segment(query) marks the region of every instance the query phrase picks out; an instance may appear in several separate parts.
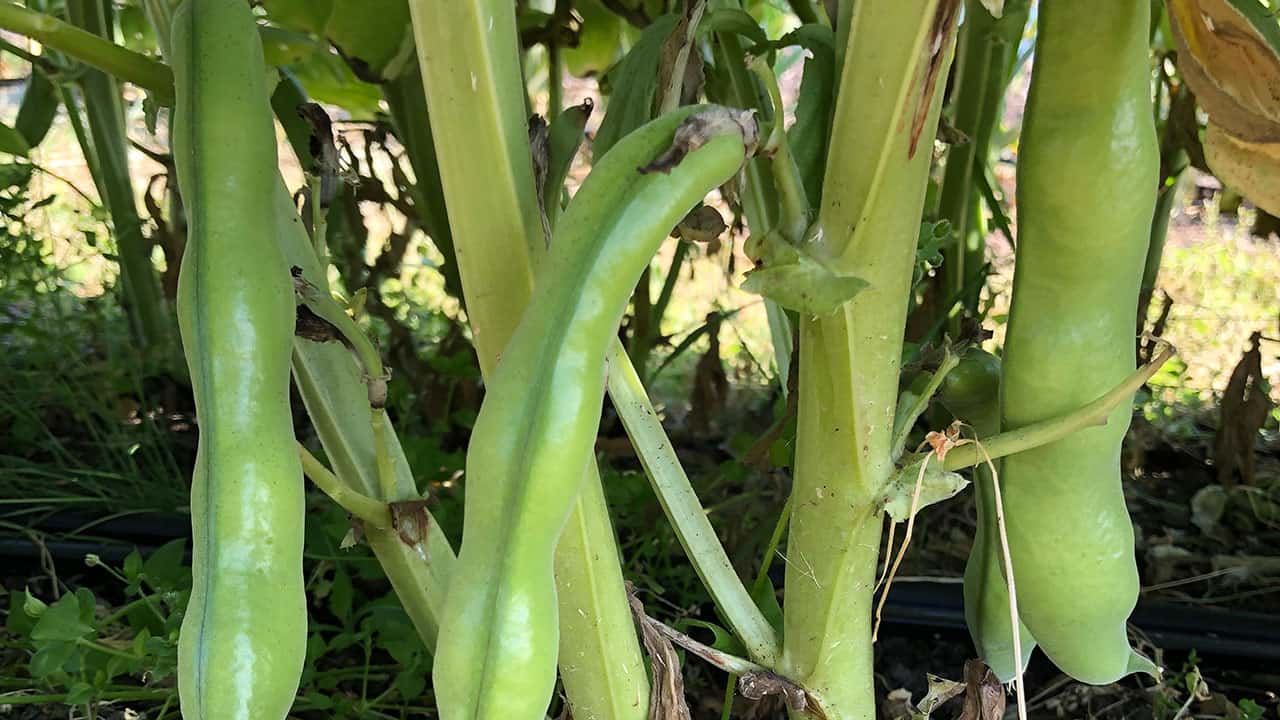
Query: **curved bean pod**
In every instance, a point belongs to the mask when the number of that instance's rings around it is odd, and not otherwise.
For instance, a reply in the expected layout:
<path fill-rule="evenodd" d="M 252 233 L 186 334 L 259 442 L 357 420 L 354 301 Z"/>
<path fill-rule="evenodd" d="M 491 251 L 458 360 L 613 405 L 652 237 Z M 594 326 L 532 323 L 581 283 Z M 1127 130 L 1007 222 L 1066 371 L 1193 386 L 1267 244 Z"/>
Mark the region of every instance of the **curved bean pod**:
<path fill-rule="evenodd" d="M 1020 225 L 1013 294 L 1001 379 L 1003 428 L 1011 431 L 1087 404 L 1135 370 L 1134 318 L 1157 188 L 1158 156 L 1150 93 L 1148 39 L 1150 4 L 1144 0 L 1044 0 L 1040 5 L 1036 59 L 1020 145 L 1017 194 Z M 1153 664 L 1130 650 L 1125 623 L 1136 603 L 1139 586 L 1132 529 L 1120 482 L 1120 451 L 1133 408 L 1126 402 L 1115 409 L 1105 426 L 1087 428 L 1065 439 L 1004 459 L 1002 485 L 1021 618 L 1050 659 L 1067 674 L 1087 683 L 1106 684 L 1138 669 L 1154 670 Z"/>
<path fill-rule="evenodd" d="M 193 385 L 199 428 L 199 446 L 192 485 L 193 587 L 180 632 L 178 682 L 182 713 L 186 720 L 277 720 L 286 716 L 294 700 L 304 660 L 307 616 L 302 571 L 304 489 L 289 408 L 289 378 L 295 307 L 290 276 L 275 235 L 276 138 L 268 98 L 262 49 L 249 4 L 224 0 L 187 0 L 174 16 L 172 41 L 176 96 L 172 128 L 174 157 L 190 224 L 180 275 L 177 306 L 182 339 Z"/>
<path fill-rule="evenodd" d="M 754 119 L 721 107 L 684 108 L 642 126 L 615 145 L 596 165 L 560 219 L 532 301 L 493 374 L 469 444 L 463 543 L 446 598 L 432 680 L 443 719 L 535 720 L 544 716 L 555 684 L 558 632 L 553 553 L 590 459 L 600 417 L 605 385 L 605 350 L 615 334 L 634 284 L 664 238 L 698 201 L 737 172 L 754 142 Z M 668 147 L 674 150 L 661 158 L 678 164 L 663 168 L 653 162 Z"/>

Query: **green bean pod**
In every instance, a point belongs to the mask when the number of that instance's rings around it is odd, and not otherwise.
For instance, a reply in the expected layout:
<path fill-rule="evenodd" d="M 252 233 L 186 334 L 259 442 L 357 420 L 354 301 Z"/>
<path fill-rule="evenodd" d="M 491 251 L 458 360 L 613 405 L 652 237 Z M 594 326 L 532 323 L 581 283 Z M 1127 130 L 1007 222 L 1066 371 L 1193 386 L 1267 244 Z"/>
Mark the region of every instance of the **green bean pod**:
<path fill-rule="evenodd" d="M 1002 425 L 1007 431 L 1071 411 L 1100 396 L 1131 373 L 1135 366 L 1134 318 L 1157 187 L 1158 155 L 1150 92 L 1148 41 L 1150 4 L 1145 0 L 1043 0 L 1039 7 L 1039 27 L 1034 68 L 1020 144 L 1017 186 L 1019 229 L 1013 296 L 1002 367 Z M 1085 429 L 1065 439 L 1004 459 L 1002 486 L 1020 615 L 1046 654 L 1061 670 L 1081 681 L 1104 685 L 1139 669 L 1153 671 L 1155 666 L 1131 650 L 1125 628 L 1139 591 L 1133 531 L 1120 481 L 1120 452 L 1133 408 L 1126 402 L 1117 407 L 1104 426 Z"/>
<path fill-rule="evenodd" d="M 181 334 L 193 386 L 199 430 L 199 445 L 192 484 L 193 588 L 180 631 L 178 682 L 182 714 L 186 720 L 271 720 L 284 718 L 292 706 L 304 661 L 307 617 L 302 571 L 304 506 L 302 474 L 294 440 L 288 392 L 295 305 L 290 275 L 275 235 L 276 138 L 268 98 L 263 52 L 249 4 L 233 0 L 186 0 L 173 17 L 172 40 L 176 98 L 172 126 L 173 153 L 190 226 L 180 273 L 177 304 Z"/>
<path fill-rule="evenodd" d="M 682 108 L 635 130 L 613 147 L 596 165 L 560 219 L 532 301 L 490 379 L 468 450 L 463 542 L 446 597 L 432 679 L 442 719 L 535 720 L 544 717 L 555 683 L 559 631 L 552 554 L 573 505 L 593 449 L 605 390 L 605 351 L 616 331 L 634 284 L 664 238 L 697 202 L 736 173 L 754 142 L 754 120 L 721 107 Z M 670 147 L 665 159 L 679 163 L 661 170 L 650 165 Z"/>
<path fill-rule="evenodd" d="M 1017 673 L 1019 656 L 1024 671 L 1036 644 L 1031 632 L 1019 623 L 1019 654 L 1015 656 L 1009 599 L 997 519 L 992 475 L 985 463 L 974 467 L 974 490 L 976 495 L 977 519 L 975 536 L 964 572 L 964 607 L 966 623 L 975 646 L 980 656 L 1002 682 L 1010 682 Z M 1000 429 L 999 403 L 1000 359 L 978 348 L 972 348 L 947 376 L 940 389 L 940 401 L 956 418 L 970 425 L 979 440 L 995 435 Z"/>

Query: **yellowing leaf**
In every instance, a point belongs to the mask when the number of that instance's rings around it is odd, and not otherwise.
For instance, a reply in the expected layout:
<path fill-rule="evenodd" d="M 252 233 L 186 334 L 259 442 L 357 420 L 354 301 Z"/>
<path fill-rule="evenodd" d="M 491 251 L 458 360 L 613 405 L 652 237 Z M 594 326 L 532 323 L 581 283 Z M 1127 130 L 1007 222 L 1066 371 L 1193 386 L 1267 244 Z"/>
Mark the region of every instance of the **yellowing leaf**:
<path fill-rule="evenodd" d="M 1233 136 L 1217 123 L 1216 118 L 1211 118 L 1205 134 L 1204 147 L 1206 160 L 1215 175 L 1227 185 L 1238 191 L 1259 207 L 1274 215 L 1280 215 L 1280 142 L 1250 142 Z"/>
<path fill-rule="evenodd" d="M 1255 142 L 1280 140 L 1280 24 L 1255 0 L 1166 0 L 1174 36 L 1177 40 L 1179 68 L 1196 95 L 1202 108 L 1223 128 L 1236 137 Z"/>

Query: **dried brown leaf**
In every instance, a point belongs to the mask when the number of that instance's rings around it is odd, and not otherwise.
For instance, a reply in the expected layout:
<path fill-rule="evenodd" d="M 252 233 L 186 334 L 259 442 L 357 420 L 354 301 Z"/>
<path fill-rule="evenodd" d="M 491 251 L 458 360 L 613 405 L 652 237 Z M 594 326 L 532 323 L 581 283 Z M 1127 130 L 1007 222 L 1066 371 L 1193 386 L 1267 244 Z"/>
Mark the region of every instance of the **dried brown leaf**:
<path fill-rule="evenodd" d="M 1262 373 L 1260 346 L 1261 334 L 1255 332 L 1251 339 L 1251 345 L 1233 371 L 1221 401 L 1219 426 L 1215 441 L 1214 454 L 1218 483 L 1230 489 L 1235 483 L 1235 471 L 1239 470 L 1241 480 L 1247 485 L 1253 484 L 1255 473 L 1255 447 L 1256 439 L 1271 409 L 1271 401 L 1266 390 L 1266 381 Z"/>
<path fill-rule="evenodd" d="M 1280 141 L 1280 57 L 1275 46 L 1277 33 L 1264 34 L 1265 25 L 1256 25 L 1230 0 L 1166 0 L 1174 36 L 1177 43 L 1179 68 L 1204 108 L 1215 122 L 1239 138 L 1253 142 Z"/>
<path fill-rule="evenodd" d="M 965 663 L 964 703 L 961 713 L 956 720 L 1002 720 L 1005 708 L 1005 694 L 1003 686 L 993 672 L 980 660 L 970 660 Z"/>
<path fill-rule="evenodd" d="M 1212 171 L 1225 184 L 1241 193 L 1259 207 L 1272 214 L 1280 214 L 1280 142 L 1251 142 L 1234 135 L 1218 123 L 1216 117 L 1209 121 L 1205 134 L 1204 145 L 1205 160 Z"/>
<path fill-rule="evenodd" d="M 692 720 L 685 698 L 679 657 L 671 641 L 655 627 L 655 623 L 646 614 L 642 604 L 628 582 L 628 598 L 633 617 L 641 633 L 641 638 L 650 660 L 652 676 L 649 716 L 650 720 Z"/>

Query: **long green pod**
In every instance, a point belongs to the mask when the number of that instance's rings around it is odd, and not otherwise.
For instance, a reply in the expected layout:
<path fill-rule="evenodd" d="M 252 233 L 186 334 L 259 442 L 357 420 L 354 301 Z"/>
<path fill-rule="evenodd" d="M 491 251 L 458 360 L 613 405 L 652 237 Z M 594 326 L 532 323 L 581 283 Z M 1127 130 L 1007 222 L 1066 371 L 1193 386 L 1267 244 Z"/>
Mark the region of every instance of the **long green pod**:
<path fill-rule="evenodd" d="M 222 0 L 187 0 L 174 16 L 172 46 L 177 98 L 172 126 L 174 159 L 188 213 L 189 235 L 180 275 L 178 297 L 179 323 L 194 390 L 200 437 L 192 490 L 193 588 L 179 638 L 179 694 L 185 720 L 271 720 L 285 717 L 293 703 L 305 655 L 307 617 L 302 571 L 304 508 L 302 474 L 294 440 L 289 403 L 289 376 L 294 324 L 294 299 L 289 271 L 276 239 L 276 140 L 266 85 L 266 68 L 251 9 L 245 3 Z"/>
<path fill-rule="evenodd" d="M 555 684 L 558 630 L 552 555 L 591 457 L 604 392 L 606 347 L 615 334 L 632 287 L 664 237 L 704 195 L 736 174 L 754 141 L 754 122 L 724 108 L 682 108 L 630 133 L 599 161 L 560 219 L 533 298 L 490 379 L 468 452 L 466 507 L 463 542 L 445 603 L 432 680 L 443 719 L 481 718 L 531 720 L 544 716 Z M 674 141 L 678 163 L 664 171 L 644 172 Z"/>
<path fill-rule="evenodd" d="M 1020 232 L 1011 309 L 1001 379 L 1002 426 L 1011 431 L 1086 404 L 1123 380 L 1135 369 L 1134 317 L 1157 187 L 1158 156 L 1150 99 L 1148 45 L 1150 3 L 1145 0 L 1042 0 L 1035 63 L 1020 146 L 1017 186 Z M 1085 429 L 1062 440 L 1005 458 L 1001 480 L 1021 618 L 1049 657 L 1061 670 L 1081 681 L 1104 685 L 1138 669 L 1155 670 L 1149 661 L 1130 650 L 1125 623 L 1136 603 L 1139 586 L 1132 527 L 1120 483 L 1120 447 L 1131 417 L 1131 403 L 1121 403 L 1102 426 Z"/>
<path fill-rule="evenodd" d="M 984 462 L 974 468 L 974 485 L 977 502 L 977 528 L 964 573 L 964 608 L 966 623 L 979 655 L 1002 682 L 1009 682 L 1016 676 L 1021 657 L 1021 669 L 1025 669 L 1036 643 L 1030 631 L 1020 622 L 1018 644 L 1020 652 L 1015 658 L 1009 596 L 997 521 L 992 474 Z M 979 440 L 995 435 L 1000 429 L 999 401 L 1000 359 L 978 348 L 972 348 L 944 380 L 939 395 L 941 402 L 956 418 L 970 424 Z"/>

